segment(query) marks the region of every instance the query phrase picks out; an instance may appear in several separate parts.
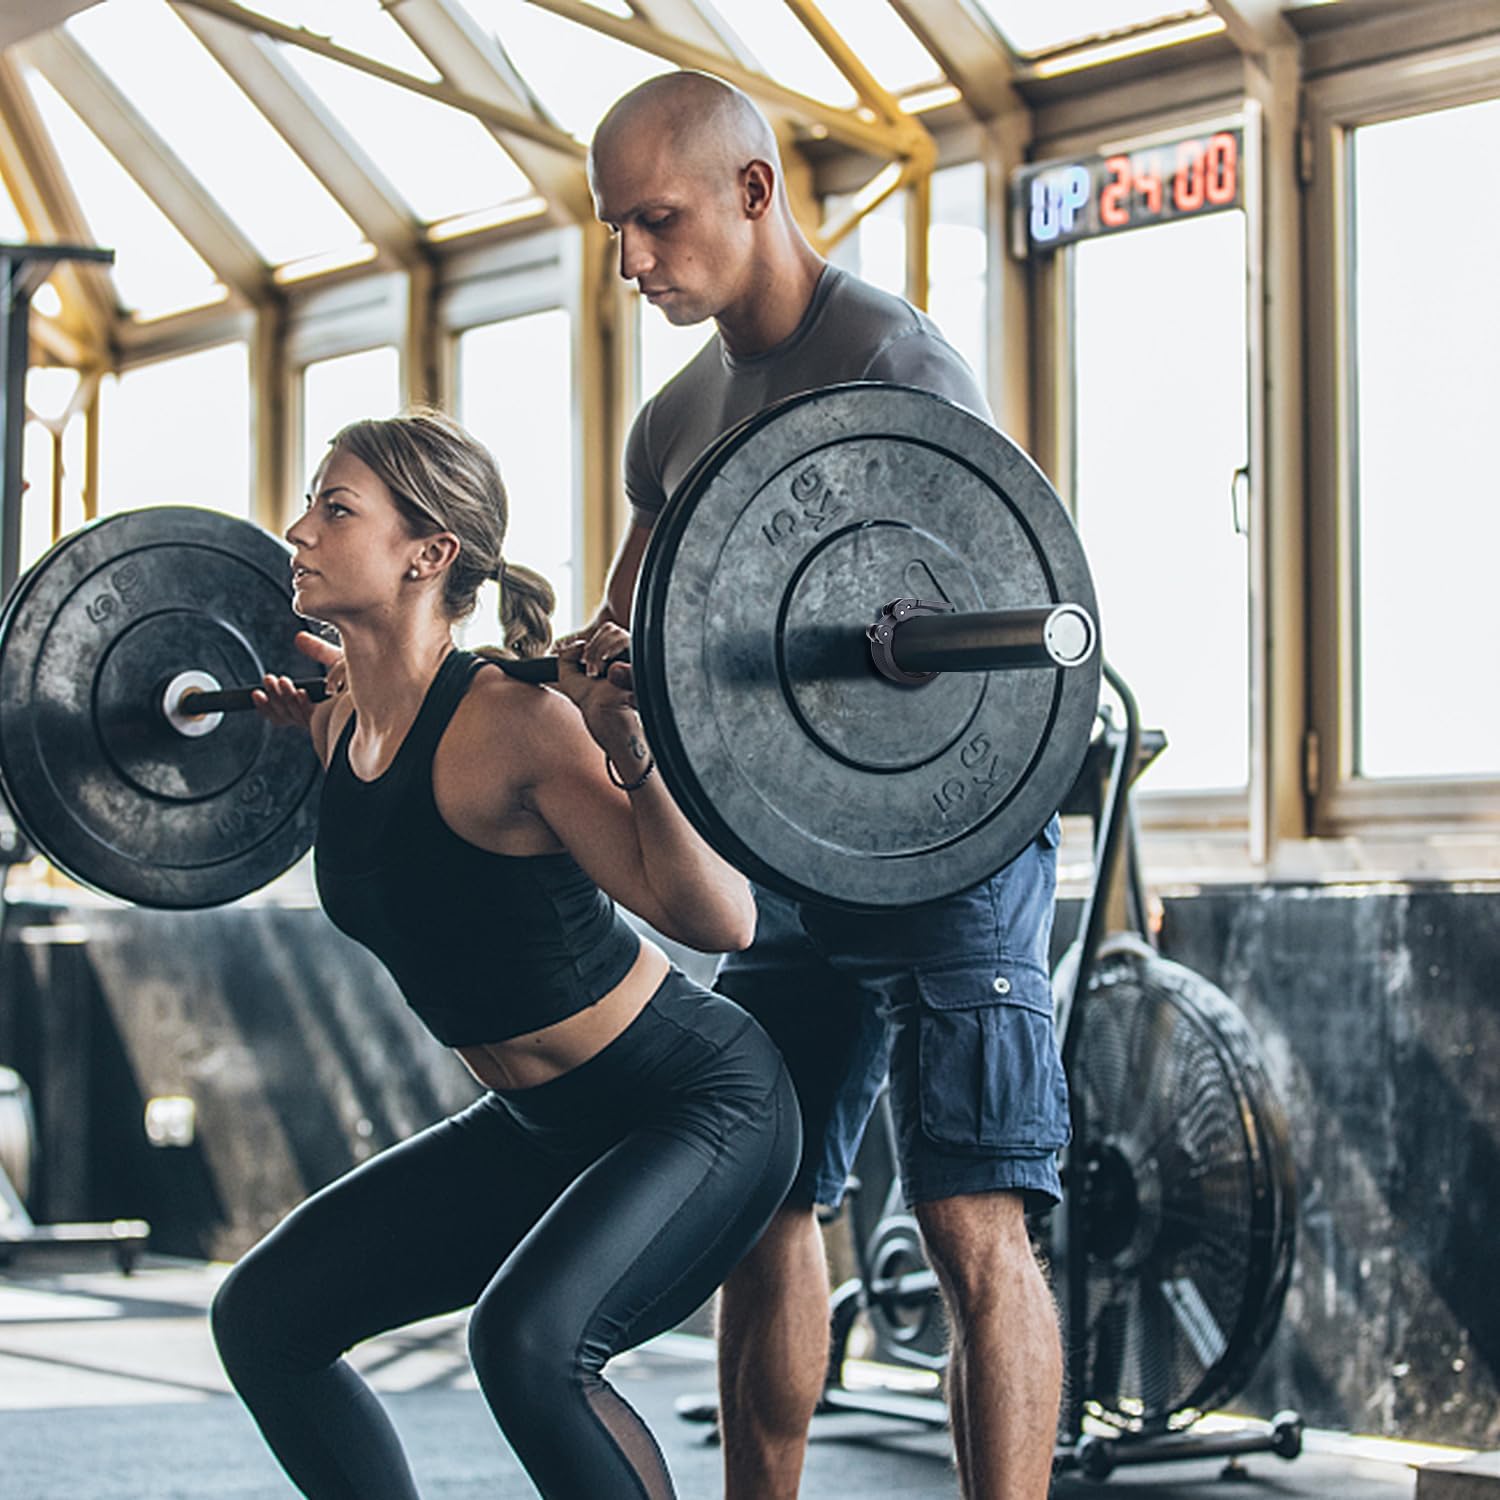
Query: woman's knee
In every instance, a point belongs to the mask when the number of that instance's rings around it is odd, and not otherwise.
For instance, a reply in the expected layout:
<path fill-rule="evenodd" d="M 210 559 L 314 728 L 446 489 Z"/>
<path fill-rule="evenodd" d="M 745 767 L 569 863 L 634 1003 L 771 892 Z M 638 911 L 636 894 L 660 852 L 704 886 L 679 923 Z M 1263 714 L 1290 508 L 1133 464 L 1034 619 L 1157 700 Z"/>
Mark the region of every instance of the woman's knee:
<path fill-rule="evenodd" d="M 553 1409 L 601 1371 L 609 1351 L 594 1348 L 575 1334 L 573 1321 L 549 1299 L 508 1294 L 503 1287 L 492 1287 L 475 1306 L 468 1327 L 468 1344 L 472 1366 L 489 1403 L 497 1413 Z"/>
<path fill-rule="evenodd" d="M 262 1278 L 248 1257 L 232 1268 L 215 1293 L 209 1311 L 211 1332 L 222 1360 L 232 1375 L 236 1367 L 248 1359 L 253 1359 L 271 1337 L 276 1322 L 262 1292 Z"/>
<path fill-rule="evenodd" d="M 302 1372 L 323 1368 L 344 1352 L 336 1331 L 315 1313 L 325 1299 L 317 1295 L 299 1296 L 295 1269 L 262 1245 L 253 1249 L 230 1270 L 214 1296 L 209 1310 L 210 1326 L 220 1357 L 232 1378 L 240 1370 Z"/>

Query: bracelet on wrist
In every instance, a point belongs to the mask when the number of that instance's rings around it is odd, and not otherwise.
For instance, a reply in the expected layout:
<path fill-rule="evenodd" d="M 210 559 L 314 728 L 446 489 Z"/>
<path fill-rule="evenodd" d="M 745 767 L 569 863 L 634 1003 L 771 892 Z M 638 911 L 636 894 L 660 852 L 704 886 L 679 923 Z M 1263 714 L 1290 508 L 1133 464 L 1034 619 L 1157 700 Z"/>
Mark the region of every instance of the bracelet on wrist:
<path fill-rule="evenodd" d="M 620 778 L 610 755 L 606 751 L 605 758 L 607 775 L 611 783 L 618 788 L 628 793 L 642 787 L 654 773 L 656 768 L 654 756 L 650 758 L 645 769 L 636 780 L 627 782 Z"/>

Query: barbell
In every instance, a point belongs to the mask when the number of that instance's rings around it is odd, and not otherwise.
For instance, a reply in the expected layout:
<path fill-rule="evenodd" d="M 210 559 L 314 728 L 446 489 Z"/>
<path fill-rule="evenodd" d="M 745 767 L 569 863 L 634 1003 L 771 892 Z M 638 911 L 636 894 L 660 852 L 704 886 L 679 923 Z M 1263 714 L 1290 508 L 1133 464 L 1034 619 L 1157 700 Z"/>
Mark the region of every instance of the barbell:
<path fill-rule="evenodd" d="M 1051 486 L 1021 450 L 978 418 L 942 398 L 901 387 L 859 382 L 795 396 L 757 414 L 710 447 L 674 493 L 645 553 L 632 624 L 637 701 L 665 783 L 704 838 L 750 876 L 791 896 L 867 911 L 919 904 L 959 891 L 999 869 L 1037 836 L 1078 775 L 1098 702 L 1100 657 L 1094 589 L 1076 532 Z M 292 676 L 298 657 L 287 547 L 250 523 L 194 507 L 160 507 L 107 517 L 63 539 L 19 581 L 0 618 L 0 784 L 24 834 L 59 867 L 87 886 L 145 906 L 203 907 L 235 899 L 287 869 L 312 843 L 320 768 L 304 736 L 277 732 L 247 709 L 264 673 Z M 500 663 L 528 681 L 556 680 L 556 657 Z"/>

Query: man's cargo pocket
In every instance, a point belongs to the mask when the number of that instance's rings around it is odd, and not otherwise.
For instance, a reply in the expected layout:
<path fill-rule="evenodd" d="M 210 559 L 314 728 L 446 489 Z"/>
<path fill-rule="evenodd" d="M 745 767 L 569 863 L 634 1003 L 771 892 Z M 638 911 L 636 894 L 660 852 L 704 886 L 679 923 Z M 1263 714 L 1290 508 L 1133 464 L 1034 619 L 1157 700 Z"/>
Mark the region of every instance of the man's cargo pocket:
<path fill-rule="evenodd" d="M 972 965 L 917 970 L 919 1081 L 922 1129 L 931 1141 L 948 1146 L 1044 1154 L 1061 1149 L 1069 1139 L 1068 1095 L 1054 1035 L 1052 993 L 1046 976 L 1027 965 L 979 968 Z"/>

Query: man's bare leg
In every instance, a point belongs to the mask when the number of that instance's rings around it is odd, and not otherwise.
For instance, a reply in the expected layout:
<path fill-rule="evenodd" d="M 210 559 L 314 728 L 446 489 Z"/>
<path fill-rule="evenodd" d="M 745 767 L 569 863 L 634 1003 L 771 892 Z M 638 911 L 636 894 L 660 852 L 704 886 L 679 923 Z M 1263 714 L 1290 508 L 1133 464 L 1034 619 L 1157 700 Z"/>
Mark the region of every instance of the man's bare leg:
<path fill-rule="evenodd" d="M 947 1382 L 961 1491 L 966 1500 L 1044 1500 L 1048 1493 L 1061 1394 L 1062 1356 L 1055 1303 L 1029 1244 L 1021 1195 L 995 1192 L 922 1203 L 915 1208 L 930 1259 L 942 1287 L 953 1332 Z"/>
<path fill-rule="evenodd" d="M 796 1500 L 810 1421 L 823 1389 L 829 1344 L 829 1283 L 821 1232 L 811 1209 L 783 1208 L 751 1251 L 731 1273 L 720 1292 L 718 1330 L 720 1421 L 726 1479 L 725 1500 Z"/>

